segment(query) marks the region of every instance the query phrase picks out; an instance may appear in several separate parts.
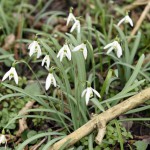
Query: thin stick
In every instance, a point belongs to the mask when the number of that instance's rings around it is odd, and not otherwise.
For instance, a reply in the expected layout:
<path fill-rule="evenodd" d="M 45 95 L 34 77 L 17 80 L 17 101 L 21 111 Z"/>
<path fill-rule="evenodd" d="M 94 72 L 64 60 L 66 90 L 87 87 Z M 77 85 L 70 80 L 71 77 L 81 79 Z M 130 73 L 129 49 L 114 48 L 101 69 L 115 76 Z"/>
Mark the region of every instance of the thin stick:
<path fill-rule="evenodd" d="M 132 37 L 134 36 L 140 27 L 142 23 L 150 9 L 150 0 L 149 1 L 141 15 L 134 28 L 131 33 L 131 37 Z M 131 39 L 130 37 L 129 41 L 130 43 Z"/>
<path fill-rule="evenodd" d="M 29 150 L 38 150 L 38 149 L 47 139 L 47 137 L 44 138 L 44 139 L 37 144 L 30 148 L 32 149 Z"/>
<path fill-rule="evenodd" d="M 28 128 L 26 120 L 26 118 L 23 118 L 19 119 L 19 129 L 16 134 L 17 137 L 21 135 L 22 132 Z M 32 108 L 33 104 L 34 106 L 35 101 L 28 101 L 24 107 L 20 110 L 19 114 L 24 115 L 28 113 L 25 111 L 29 109 Z"/>
<path fill-rule="evenodd" d="M 150 88 L 148 88 L 133 96 L 131 97 L 117 105 L 98 115 L 93 118 L 85 124 L 78 129 L 61 140 L 57 142 L 51 147 L 50 146 L 49 150 L 59 150 L 59 147 L 60 149 L 62 145 L 66 144 L 67 146 L 68 147 L 74 144 L 82 138 L 87 135 L 91 133 L 98 125 L 99 128 L 101 124 L 103 130 L 105 128 L 104 125 L 108 123 L 111 120 L 128 111 L 132 109 L 150 99 Z M 98 141 L 99 143 L 102 141 Z M 105 135 L 100 135 L 103 136 Z"/>
<path fill-rule="evenodd" d="M 149 0 L 137 0 L 135 1 L 131 4 L 124 7 L 124 9 L 125 11 L 134 9 L 135 8 L 139 6 L 146 5 L 147 4 Z"/>

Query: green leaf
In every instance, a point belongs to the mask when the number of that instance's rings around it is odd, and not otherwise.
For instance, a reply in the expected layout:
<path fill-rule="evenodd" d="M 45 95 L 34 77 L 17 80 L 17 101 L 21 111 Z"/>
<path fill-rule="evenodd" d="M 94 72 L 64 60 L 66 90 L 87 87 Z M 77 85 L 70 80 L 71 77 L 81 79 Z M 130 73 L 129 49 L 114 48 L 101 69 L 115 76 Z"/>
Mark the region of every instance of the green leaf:
<path fill-rule="evenodd" d="M 145 57 L 144 54 L 139 58 L 139 59 L 134 71 L 131 76 L 130 78 L 126 84 L 124 88 L 124 89 L 130 87 L 136 79 L 138 74 L 139 74 L 141 67 L 143 63 Z"/>
<path fill-rule="evenodd" d="M 28 132 L 27 137 L 28 139 L 36 135 L 38 133 L 36 131 L 32 130 Z M 30 143 L 33 144 L 34 144 L 38 141 L 36 140 L 35 140 Z"/>
<path fill-rule="evenodd" d="M 104 92 L 105 94 L 106 89 L 108 86 L 109 80 L 111 79 L 113 70 L 110 69 L 108 72 L 108 73 L 102 87 L 101 92 L 100 94 L 103 99 Z"/>
<path fill-rule="evenodd" d="M 104 108 L 99 101 L 95 98 L 92 98 L 91 100 L 96 107 L 103 112 L 106 110 Z"/>
<path fill-rule="evenodd" d="M 147 143 L 143 141 L 137 141 L 133 144 L 136 146 L 136 150 L 146 150 L 148 146 L 148 143 Z"/>
<path fill-rule="evenodd" d="M 41 90 L 38 83 L 36 82 L 34 83 L 32 83 L 26 86 L 25 88 L 25 92 L 29 94 L 36 95 L 40 95 L 41 94 Z"/>
<path fill-rule="evenodd" d="M 37 139 L 51 135 L 55 135 L 56 136 L 57 135 L 62 136 L 60 135 L 64 135 L 64 134 L 56 132 L 49 132 L 45 133 L 41 133 L 34 136 L 33 136 L 25 141 L 21 144 L 19 146 L 17 150 L 23 150 L 26 145 Z"/>
<path fill-rule="evenodd" d="M 27 96 L 28 96 L 34 100 L 35 100 L 40 104 L 46 108 L 49 108 L 49 104 L 48 106 L 47 103 L 42 99 L 36 96 L 35 96 L 32 94 L 27 93 L 26 91 L 20 88 L 9 84 L 3 83 L 1 84 L 4 85 L 4 86 L 14 90 L 23 94 Z"/>

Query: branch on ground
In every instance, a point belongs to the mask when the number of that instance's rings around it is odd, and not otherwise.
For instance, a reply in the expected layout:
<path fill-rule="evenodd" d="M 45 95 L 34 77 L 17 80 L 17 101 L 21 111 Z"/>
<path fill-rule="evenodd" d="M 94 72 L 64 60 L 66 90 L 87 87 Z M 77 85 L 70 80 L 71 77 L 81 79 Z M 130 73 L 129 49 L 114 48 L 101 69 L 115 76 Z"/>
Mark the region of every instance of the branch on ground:
<path fill-rule="evenodd" d="M 91 133 L 95 128 L 96 127 L 98 127 L 99 132 L 96 138 L 97 143 L 101 143 L 103 138 L 105 134 L 105 132 L 106 124 L 111 120 L 117 117 L 122 114 L 123 114 L 132 109 L 138 106 L 146 101 L 150 99 L 150 88 L 148 88 L 133 96 L 131 97 L 117 105 L 98 115 L 97 115 L 94 117 L 89 121 L 78 129 L 61 140 L 57 142 L 51 147 L 50 146 L 49 150 L 58 150 L 60 149 L 62 145 L 66 144 L 66 147 L 68 147 L 75 144 L 77 142 L 82 138 Z"/>
<path fill-rule="evenodd" d="M 19 129 L 16 134 L 17 137 L 19 137 L 24 130 L 28 129 L 27 122 L 26 123 L 26 118 L 22 118 L 20 119 L 19 120 Z M 20 115 L 24 115 L 28 114 L 26 111 L 26 110 L 31 109 L 35 102 L 36 101 L 28 101 L 30 102 L 26 102 L 28 103 L 21 109 L 19 113 Z"/>

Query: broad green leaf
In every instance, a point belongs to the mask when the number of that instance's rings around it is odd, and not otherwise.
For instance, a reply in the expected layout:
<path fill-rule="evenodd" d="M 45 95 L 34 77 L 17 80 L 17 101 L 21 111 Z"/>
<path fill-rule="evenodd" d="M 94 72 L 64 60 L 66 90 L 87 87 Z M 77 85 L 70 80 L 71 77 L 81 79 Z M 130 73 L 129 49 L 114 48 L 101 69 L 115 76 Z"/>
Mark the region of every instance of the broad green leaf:
<path fill-rule="evenodd" d="M 136 146 L 136 150 L 146 150 L 148 146 L 148 143 L 147 143 L 143 141 L 137 141 L 133 144 Z"/>

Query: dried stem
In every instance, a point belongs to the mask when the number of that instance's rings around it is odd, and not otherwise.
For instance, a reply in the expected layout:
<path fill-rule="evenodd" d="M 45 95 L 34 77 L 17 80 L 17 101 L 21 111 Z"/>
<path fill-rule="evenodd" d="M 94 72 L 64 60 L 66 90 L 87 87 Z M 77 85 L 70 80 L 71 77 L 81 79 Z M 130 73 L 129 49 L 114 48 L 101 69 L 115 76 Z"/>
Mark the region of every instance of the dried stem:
<path fill-rule="evenodd" d="M 140 27 L 142 23 L 150 9 L 150 0 L 148 2 L 148 3 L 145 8 L 141 15 L 134 28 L 131 33 L 131 37 L 132 37 L 134 36 Z M 131 39 L 130 37 L 129 41 L 130 43 Z"/>
<path fill-rule="evenodd" d="M 23 118 L 19 119 L 19 129 L 16 135 L 18 138 L 20 136 L 22 132 L 28 128 L 26 120 L 26 118 Z M 19 114 L 24 115 L 26 115 L 28 113 L 25 111 L 31 108 L 32 108 L 33 104 L 34 106 L 35 101 L 28 101 L 30 102 L 26 102 L 28 103 L 23 107 L 19 113 Z"/>
<path fill-rule="evenodd" d="M 124 7 L 124 9 L 125 11 L 134 9 L 135 8 L 139 6 L 146 5 L 147 4 L 149 0 L 137 0 L 135 1 L 131 4 Z"/>
<path fill-rule="evenodd" d="M 132 109 L 150 99 L 150 88 L 148 88 L 133 96 L 131 97 L 117 105 L 98 115 L 93 118 L 85 124 L 78 129 L 61 140 L 57 142 L 51 147 L 50 146 L 49 150 L 59 150 L 59 147 L 60 149 L 62 145 L 66 144 L 67 146 L 68 147 L 74 144 L 82 138 L 90 133 L 94 130 L 96 126 L 98 126 L 102 125 L 100 129 L 100 131 L 103 131 L 103 133 L 101 136 L 99 132 L 98 135 L 98 137 L 101 137 L 100 141 L 98 138 L 98 143 L 100 143 L 105 133 L 105 124 L 109 122 L 111 120 L 128 111 Z M 96 139 L 97 141 L 97 138 Z"/>

